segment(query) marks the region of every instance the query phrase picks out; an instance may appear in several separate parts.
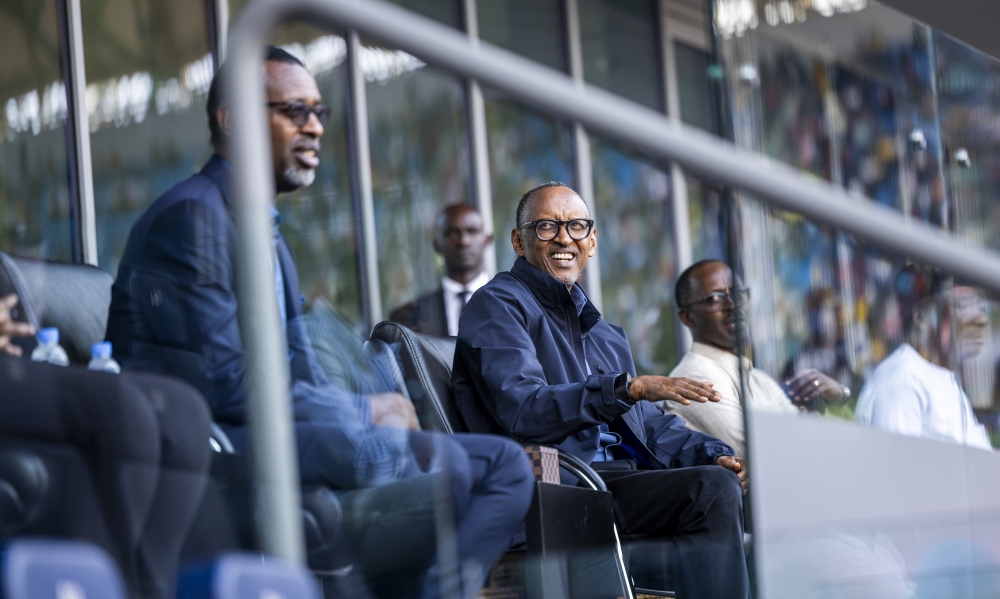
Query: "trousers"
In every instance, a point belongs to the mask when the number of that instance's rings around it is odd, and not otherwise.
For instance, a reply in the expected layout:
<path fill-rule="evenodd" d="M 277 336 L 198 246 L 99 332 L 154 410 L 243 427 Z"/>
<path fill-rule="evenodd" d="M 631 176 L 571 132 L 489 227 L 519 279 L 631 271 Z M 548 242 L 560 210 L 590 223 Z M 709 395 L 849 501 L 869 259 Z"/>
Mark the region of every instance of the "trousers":
<path fill-rule="evenodd" d="M 42 502 L 42 513 L 22 531 L 80 538 L 104 547 L 116 558 L 133 597 L 172 598 L 180 549 L 202 497 L 208 477 L 211 422 L 206 402 L 188 385 L 161 377 L 135 374 L 111 375 L 5 357 L 0 359 L 0 433 L 8 446 L 38 449 L 53 475 Z M 66 448 L 72 448 L 69 465 L 59 456 L 67 456 Z M 74 465 L 83 463 L 83 473 Z"/>
<path fill-rule="evenodd" d="M 631 551 L 630 571 L 637 580 L 651 580 L 650 585 L 672 585 L 658 590 L 672 590 L 685 599 L 744 599 L 750 596 L 748 572 L 743 549 L 743 521 L 741 484 L 735 474 L 716 465 L 665 470 L 603 471 L 599 473 L 612 495 L 616 521 L 623 536 L 642 535 L 645 540 Z"/>

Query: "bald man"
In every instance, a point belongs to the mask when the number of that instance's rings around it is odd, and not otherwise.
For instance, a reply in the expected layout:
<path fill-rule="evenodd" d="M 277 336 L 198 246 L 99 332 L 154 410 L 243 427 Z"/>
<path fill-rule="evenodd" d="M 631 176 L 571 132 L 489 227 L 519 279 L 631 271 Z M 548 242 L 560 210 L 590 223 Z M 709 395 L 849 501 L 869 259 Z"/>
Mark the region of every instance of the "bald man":
<path fill-rule="evenodd" d="M 445 274 L 441 287 L 398 308 L 391 313 L 390 320 L 404 325 L 417 332 L 438 336 L 457 336 L 459 318 L 472 294 L 488 282 L 490 278 L 484 268 L 484 257 L 486 248 L 493 240 L 493 236 L 485 231 L 482 216 L 474 207 L 466 204 L 456 204 L 447 207 L 439 214 L 435 224 L 434 250 L 443 257 Z"/>

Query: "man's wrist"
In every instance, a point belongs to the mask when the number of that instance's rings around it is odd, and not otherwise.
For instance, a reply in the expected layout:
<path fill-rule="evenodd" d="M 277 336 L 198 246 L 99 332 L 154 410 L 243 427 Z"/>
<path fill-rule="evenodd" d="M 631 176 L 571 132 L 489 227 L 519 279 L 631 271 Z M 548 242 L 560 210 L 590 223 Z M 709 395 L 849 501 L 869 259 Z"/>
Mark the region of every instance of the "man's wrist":
<path fill-rule="evenodd" d="M 617 399 L 633 406 L 637 400 L 632 397 L 631 393 L 632 377 L 628 372 L 623 372 L 616 377 L 614 383 L 614 394 Z"/>

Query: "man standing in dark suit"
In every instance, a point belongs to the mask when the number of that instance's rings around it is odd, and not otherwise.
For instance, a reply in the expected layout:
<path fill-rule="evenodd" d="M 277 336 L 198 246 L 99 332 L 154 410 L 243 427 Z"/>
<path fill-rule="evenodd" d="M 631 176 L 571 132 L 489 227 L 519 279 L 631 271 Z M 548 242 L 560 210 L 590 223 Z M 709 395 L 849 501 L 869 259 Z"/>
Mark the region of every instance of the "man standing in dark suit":
<path fill-rule="evenodd" d="M 472 294 L 488 282 L 490 278 L 484 269 L 484 254 L 487 247 L 493 240 L 493 236 L 485 231 L 481 214 L 472 206 L 465 204 L 456 204 L 447 207 L 440 213 L 435 223 L 434 249 L 443 257 L 445 273 L 441 287 L 395 309 L 390 316 L 390 320 L 404 325 L 417 332 L 438 336 L 457 336 L 459 318 Z"/>
<path fill-rule="evenodd" d="M 674 549 L 669 580 L 680 598 L 746 599 L 749 595 L 748 573 L 743 551 L 743 522 L 741 492 L 746 490 L 745 461 L 735 457 L 733 449 L 711 436 L 688 429 L 683 419 L 656 409 L 651 402 L 667 399 L 681 403 L 720 401 L 711 384 L 660 376 L 636 376 L 628 341 L 622 329 L 607 323 L 576 282 L 597 247 L 596 229 L 586 204 L 568 185 L 550 182 L 527 192 L 519 203 L 511 240 L 518 257 L 510 272 L 500 273 L 472 297 L 461 319 L 452 382 L 457 406 L 469 430 L 507 435 L 523 443 L 550 444 L 589 463 L 616 462 L 615 467 L 598 470 L 613 497 L 616 520 L 623 534 L 643 534 Z"/>
<path fill-rule="evenodd" d="M 379 597 L 475 596 L 494 562 L 501 556 L 528 511 L 533 481 L 531 466 L 522 448 L 506 439 L 484 435 L 441 435 L 418 432 L 412 406 L 398 394 L 354 395 L 332 386 L 318 366 L 302 321 L 302 304 L 294 259 L 276 224 L 272 238 L 259 240 L 272 248 L 274 287 L 287 343 L 297 449 L 302 484 L 360 491 L 341 494 L 345 530 L 358 556 L 358 564 Z M 216 421 L 226 429 L 237 450 L 248 448 L 246 374 L 248 367 L 237 322 L 238 305 L 235 290 L 235 225 L 230 213 L 229 114 L 217 77 L 209 93 L 208 112 L 215 154 L 201 171 L 158 198 L 135 224 L 129 236 L 113 289 L 107 334 L 123 367 L 166 373 L 189 381 L 206 396 Z M 312 184 L 319 161 L 320 139 L 330 112 L 322 103 L 318 85 L 302 63 L 286 51 L 271 47 L 264 62 L 268 119 L 277 194 Z M 448 497 L 455 524 L 449 543 L 457 557 L 456 575 L 447 578 L 437 575 L 453 564 L 436 564 L 437 501 Z"/>

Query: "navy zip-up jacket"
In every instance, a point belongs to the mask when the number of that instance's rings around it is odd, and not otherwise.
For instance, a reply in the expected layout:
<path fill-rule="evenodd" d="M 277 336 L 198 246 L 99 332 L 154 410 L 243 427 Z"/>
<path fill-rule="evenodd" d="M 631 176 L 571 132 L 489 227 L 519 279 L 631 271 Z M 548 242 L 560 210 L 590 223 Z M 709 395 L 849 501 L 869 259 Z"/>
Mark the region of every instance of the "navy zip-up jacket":
<path fill-rule="evenodd" d="M 622 371 L 636 375 L 625 331 L 606 322 L 588 299 L 580 314 L 566 286 L 519 257 L 510 272 L 501 273 L 473 295 L 461 317 L 452 380 L 455 401 L 470 432 L 502 434 L 520 442 L 552 445 L 590 463 L 598 452 L 601 424 L 622 436 L 622 445 L 611 449 L 616 458 L 634 458 L 642 469 L 671 468 L 714 464 L 717 457 L 735 454 L 729 446 L 711 436 L 688 429 L 681 417 L 665 414 L 644 400 L 631 407 L 613 394 L 614 379 Z"/>

